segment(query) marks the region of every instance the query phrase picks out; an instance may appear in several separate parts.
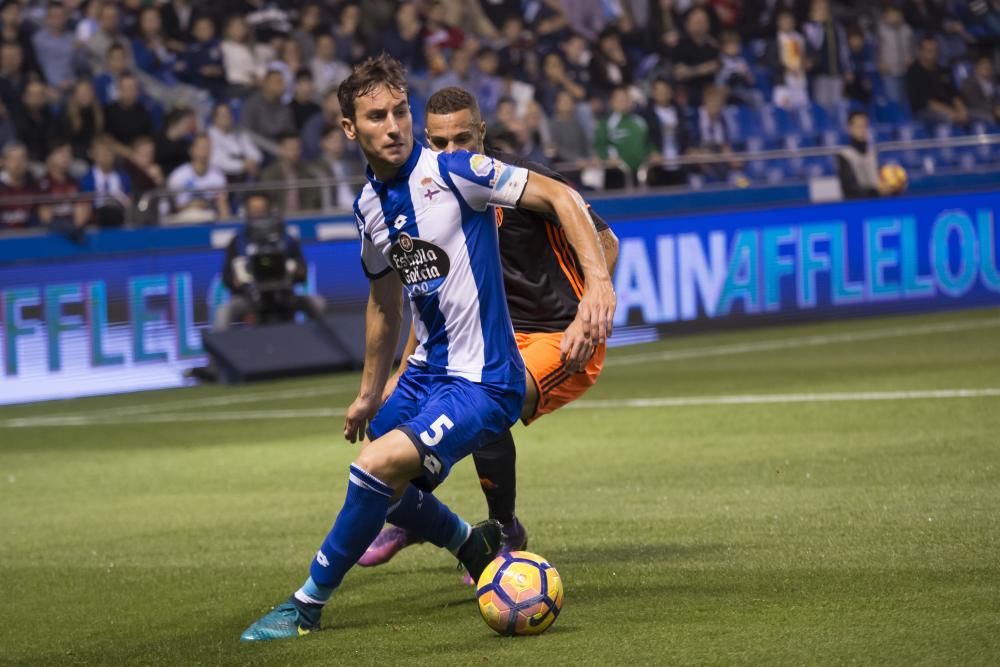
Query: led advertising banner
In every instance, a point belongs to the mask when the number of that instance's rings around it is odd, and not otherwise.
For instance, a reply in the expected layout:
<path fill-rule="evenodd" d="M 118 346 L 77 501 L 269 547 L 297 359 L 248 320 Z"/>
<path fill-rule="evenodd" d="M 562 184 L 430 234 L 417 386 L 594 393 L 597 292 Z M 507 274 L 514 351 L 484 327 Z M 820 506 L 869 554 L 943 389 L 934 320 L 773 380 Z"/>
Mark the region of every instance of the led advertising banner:
<path fill-rule="evenodd" d="M 937 198 L 921 197 L 674 218 L 610 219 L 621 243 L 616 277 L 618 342 L 629 341 L 629 330 L 671 331 L 754 322 L 799 320 L 1000 305 L 1000 245 L 996 221 L 1000 193 Z M 78 259 L 0 266 L 0 404 L 183 385 L 183 370 L 205 362 L 199 335 L 227 294 L 221 283 L 223 251 L 196 250 L 154 254 L 114 253 L 98 259 Z M 303 244 L 310 267 L 307 290 L 324 295 L 331 303 L 362 303 L 367 295 L 367 282 L 359 264 L 357 240 Z"/>
<path fill-rule="evenodd" d="M 921 198 L 778 209 L 734 215 L 701 216 L 614 224 L 621 243 L 615 282 L 618 299 L 616 325 L 658 325 L 663 328 L 737 320 L 797 320 L 854 315 L 869 315 L 1000 304 L 999 247 L 996 220 L 1000 194 Z"/>
<path fill-rule="evenodd" d="M 127 255 L 94 260 L 33 264 L 0 268 L 0 346 L 3 362 L 0 377 L 0 404 L 156 388 L 183 386 L 183 370 L 206 363 L 199 332 L 211 322 L 215 308 L 229 298 L 221 280 L 223 252 L 218 250 L 135 257 Z M 304 251 L 310 269 L 305 291 L 322 293 L 333 303 L 364 300 L 368 285 L 359 263 L 357 243 L 305 244 Z"/>

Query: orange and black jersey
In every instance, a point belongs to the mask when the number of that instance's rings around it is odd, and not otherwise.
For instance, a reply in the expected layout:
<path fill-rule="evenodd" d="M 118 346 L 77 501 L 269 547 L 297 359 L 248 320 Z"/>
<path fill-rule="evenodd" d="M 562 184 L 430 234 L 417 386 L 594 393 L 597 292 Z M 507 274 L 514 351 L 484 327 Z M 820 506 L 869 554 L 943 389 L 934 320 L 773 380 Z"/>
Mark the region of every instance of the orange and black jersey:
<path fill-rule="evenodd" d="M 576 257 L 559 222 L 532 211 L 496 208 L 505 291 L 513 325 L 516 332 L 554 332 L 564 330 L 575 318 L 584 286 L 583 276 Z M 566 183 L 561 175 L 542 165 L 510 154 L 488 150 L 486 154 L 507 164 L 519 166 Z M 598 232 L 609 228 L 608 224 L 590 208 L 589 210 Z"/>

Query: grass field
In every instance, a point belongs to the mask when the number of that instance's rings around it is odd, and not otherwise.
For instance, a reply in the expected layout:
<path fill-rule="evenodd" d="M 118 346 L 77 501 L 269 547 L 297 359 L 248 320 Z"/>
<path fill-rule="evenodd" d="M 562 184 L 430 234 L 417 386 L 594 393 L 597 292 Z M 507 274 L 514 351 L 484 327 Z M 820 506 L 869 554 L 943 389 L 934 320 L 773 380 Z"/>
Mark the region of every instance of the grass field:
<path fill-rule="evenodd" d="M 535 638 L 498 638 L 483 622 L 449 555 L 426 546 L 406 550 L 385 568 L 352 571 L 324 615 L 324 632 L 294 641 L 242 646 L 237 640 L 242 629 L 302 583 L 312 556 L 341 504 L 354 448 L 339 437 L 342 410 L 354 395 L 356 377 L 344 376 L 234 388 L 201 388 L 0 408 L 0 663 L 58 665 L 603 664 L 992 664 L 1000 663 L 1000 310 L 987 310 L 687 337 L 611 351 L 605 376 L 584 402 L 514 432 L 519 443 L 520 513 L 531 534 L 531 547 L 554 562 L 567 584 L 564 612 L 548 634 Z M 470 461 L 457 466 L 438 495 L 472 521 L 486 512 Z"/>

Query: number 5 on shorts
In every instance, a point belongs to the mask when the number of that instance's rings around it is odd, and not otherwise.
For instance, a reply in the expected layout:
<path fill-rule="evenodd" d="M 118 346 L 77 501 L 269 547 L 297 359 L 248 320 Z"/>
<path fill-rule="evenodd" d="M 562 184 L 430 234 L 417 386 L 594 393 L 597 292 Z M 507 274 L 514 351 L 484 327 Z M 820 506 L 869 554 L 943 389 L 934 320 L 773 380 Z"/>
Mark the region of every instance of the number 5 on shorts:
<path fill-rule="evenodd" d="M 428 447 L 432 447 L 440 443 L 446 432 L 454 427 L 452 420 L 446 414 L 441 414 L 430 426 L 428 430 L 421 432 L 419 436 L 422 442 Z"/>

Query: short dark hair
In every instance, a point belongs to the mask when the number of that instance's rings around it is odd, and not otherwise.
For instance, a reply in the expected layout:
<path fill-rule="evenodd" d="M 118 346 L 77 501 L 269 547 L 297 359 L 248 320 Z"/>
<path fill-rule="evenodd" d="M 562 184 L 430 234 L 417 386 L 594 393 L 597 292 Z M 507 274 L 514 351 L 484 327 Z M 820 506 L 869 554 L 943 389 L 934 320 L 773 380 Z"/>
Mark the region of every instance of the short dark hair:
<path fill-rule="evenodd" d="M 276 138 L 277 143 L 281 144 L 288 140 L 294 139 L 295 140 L 300 140 L 300 136 L 296 132 L 290 131 L 286 131 L 279 134 Z"/>
<path fill-rule="evenodd" d="M 320 137 L 325 139 L 331 132 L 338 131 L 342 131 L 342 129 L 339 125 L 331 123 L 325 123 L 323 126 Z"/>
<path fill-rule="evenodd" d="M 864 111 L 859 109 L 855 109 L 848 114 L 848 124 L 850 124 L 855 118 L 860 117 L 864 117 L 867 121 L 869 118 L 868 113 Z"/>
<path fill-rule="evenodd" d="M 369 58 L 356 67 L 350 76 L 341 83 L 338 89 L 338 96 L 344 116 L 352 120 L 356 119 L 356 111 L 355 102 L 359 97 L 370 94 L 378 87 L 384 85 L 397 90 L 405 92 L 407 88 L 405 70 L 399 61 L 383 52 L 380 56 Z"/>
<path fill-rule="evenodd" d="M 302 67 L 297 70 L 295 74 L 294 80 L 297 82 L 301 80 L 307 80 L 312 81 L 313 77 L 312 73 L 308 68 Z"/>
<path fill-rule="evenodd" d="M 476 99 L 471 93 L 459 87 L 446 87 L 436 92 L 427 100 L 425 114 L 436 114 L 441 115 L 453 113 L 464 110 L 469 110 L 475 122 L 479 122 L 481 118 L 480 108 Z"/>

